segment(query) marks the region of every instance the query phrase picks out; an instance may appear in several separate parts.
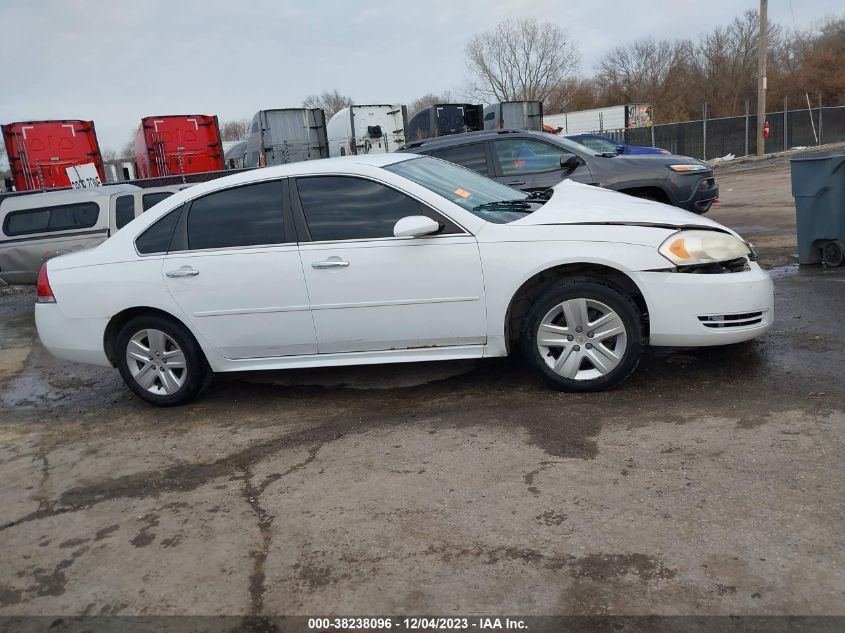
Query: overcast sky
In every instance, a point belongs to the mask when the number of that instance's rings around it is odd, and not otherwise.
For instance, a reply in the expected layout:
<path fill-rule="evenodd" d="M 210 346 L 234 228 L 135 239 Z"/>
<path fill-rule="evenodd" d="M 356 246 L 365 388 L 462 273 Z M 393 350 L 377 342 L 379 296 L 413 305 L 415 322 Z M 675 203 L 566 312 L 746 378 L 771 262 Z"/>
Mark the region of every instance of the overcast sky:
<path fill-rule="evenodd" d="M 194 0 L 95 1 L 57 0 L 31 2 L 0 0 L 0 18 L 4 26 L 0 40 L 0 122 L 61 118 L 94 119 L 102 149 L 118 149 L 125 144 L 143 116 L 186 113 L 217 114 L 221 120 L 250 117 L 257 109 L 299 106 L 306 95 L 335 87 L 360 103 L 407 103 L 424 93 L 448 90 L 460 95 L 466 74 L 462 56 L 466 41 L 475 33 L 490 29 L 503 19 L 529 15 L 567 28 L 582 55 L 580 74 L 589 75 L 602 55 L 613 46 L 642 37 L 693 37 L 759 4 L 756 0 L 590 0 L 416 0 L 412 1 L 328 0 L 270 1 Z M 769 19 L 791 26 L 803 27 L 822 17 L 842 11 L 842 0 L 791 0 L 769 0 Z"/>

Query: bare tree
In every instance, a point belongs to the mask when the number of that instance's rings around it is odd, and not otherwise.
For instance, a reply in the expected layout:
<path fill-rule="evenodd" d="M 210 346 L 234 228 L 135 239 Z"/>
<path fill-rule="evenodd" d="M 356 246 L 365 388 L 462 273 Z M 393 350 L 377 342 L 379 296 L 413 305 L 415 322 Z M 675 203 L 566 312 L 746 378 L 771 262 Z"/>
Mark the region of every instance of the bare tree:
<path fill-rule="evenodd" d="M 827 105 L 845 105 L 845 75 L 841 70 L 845 64 L 845 16 L 825 18 L 809 28 L 785 33 L 774 45 L 770 45 L 769 82 L 769 97 L 772 103 L 780 103 L 786 95 L 791 103 L 806 104 L 807 94 L 813 102 L 821 95 Z"/>
<path fill-rule="evenodd" d="M 411 102 L 407 108 L 408 116 L 410 117 L 421 110 L 439 103 L 451 103 L 453 98 L 451 91 L 448 90 L 440 94 L 428 93 Z"/>
<path fill-rule="evenodd" d="M 477 97 L 499 101 L 520 100 L 543 100 L 576 70 L 579 60 L 579 56 L 575 46 L 563 29 L 553 23 L 540 23 L 531 17 L 501 22 L 494 30 L 474 36 L 466 46 L 467 67 L 474 79 L 473 90 Z"/>
<path fill-rule="evenodd" d="M 756 92 L 757 78 L 757 50 L 759 31 L 759 13 L 755 10 L 748 10 L 725 27 L 716 27 L 708 34 L 701 37 L 694 51 L 696 71 L 695 83 L 699 86 L 700 99 L 708 102 L 710 116 L 732 116 L 741 114 L 743 98 Z M 780 49 L 781 30 L 777 24 L 769 23 L 767 36 L 772 50 Z"/>
<path fill-rule="evenodd" d="M 575 111 L 596 107 L 598 100 L 598 90 L 596 81 L 592 79 L 571 78 L 564 81 L 551 91 L 544 101 L 543 108 L 545 113 L 552 114 Z"/>
<path fill-rule="evenodd" d="M 683 51 L 683 43 L 669 40 L 658 41 L 650 38 L 638 40 L 626 45 L 616 47 L 606 54 L 599 64 L 596 78 L 602 90 L 620 95 L 625 102 L 640 101 L 652 96 L 656 90 L 667 82 Z"/>
<path fill-rule="evenodd" d="M 700 92 L 700 87 L 690 86 L 691 66 L 693 59 L 693 44 L 687 40 L 656 40 L 647 38 L 614 48 L 598 64 L 596 79 L 601 105 L 612 105 L 639 102 L 650 102 L 659 113 L 670 120 L 677 116 L 689 116 L 688 105 L 690 96 Z M 679 95 L 683 98 L 680 104 L 674 102 Z"/>
<path fill-rule="evenodd" d="M 314 94 L 306 97 L 302 105 L 307 108 L 322 108 L 327 118 L 331 118 L 336 113 L 343 108 L 354 105 L 354 101 L 351 97 L 340 94 L 338 90 L 336 89 L 332 91 L 323 91 L 320 95 Z"/>
<path fill-rule="evenodd" d="M 221 141 L 237 141 L 246 139 L 249 131 L 250 121 L 249 119 L 236 119 L 223 122 L 220 127 Z"/>
<path fill-rule="evenodd" d="M 132 132 L 129 138 L 126 143 L 122 146 L 118 153 L 118 158 L 126 160 L 133 160 L 135 155 L 135 148 L 136 132 Z"/>
<path fill-rule="evenodd" d="M 743 114 L 745 98 L 753 108 L 756 92 L 759 15 L 751 9 L 739 15 L 728 24 L 717 27 L 695 39 L 656 40 L 646 39 L 626 43 L 609 51 L 597 66 L 594 77 L 583 79 L 568 78 L 551 91 L 544 101 L 544 110 L 548 113 L 577 110 L 636 102 L 647 102 L 654 106 L 655 121 L 662 122 L 696 119 L 702 116 L 702 104 L 706 101 L 709 117 L 734 116 Z M 775 23 L 769 22 L 768 99 L 777 108 L 786 97 L 791 107 L 806 107 L 808 97 L 816 105 L 820 96 L 826 105 L 845 105 L 845 75 L 840 71 L 845 65 L 845 16 L 832 16 L 808 28 L 787 30 Z"/>

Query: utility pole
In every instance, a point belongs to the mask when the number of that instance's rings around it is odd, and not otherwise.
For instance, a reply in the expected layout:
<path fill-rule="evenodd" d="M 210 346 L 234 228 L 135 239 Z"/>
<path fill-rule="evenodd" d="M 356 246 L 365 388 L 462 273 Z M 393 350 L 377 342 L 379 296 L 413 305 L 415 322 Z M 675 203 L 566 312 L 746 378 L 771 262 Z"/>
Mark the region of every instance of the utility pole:
<path fill-rule="evenodd" d="M 758 46 L 758 87 L 757 110 L 757 132 L 756 155 L 762 157 L 765 153 L 765 140 L 763 134 L 766 112 L 766 96 L 767 84 L 766 69 L 767 47 L 767 10 L 768 0 L 760 0 L 760 28 Z"/>

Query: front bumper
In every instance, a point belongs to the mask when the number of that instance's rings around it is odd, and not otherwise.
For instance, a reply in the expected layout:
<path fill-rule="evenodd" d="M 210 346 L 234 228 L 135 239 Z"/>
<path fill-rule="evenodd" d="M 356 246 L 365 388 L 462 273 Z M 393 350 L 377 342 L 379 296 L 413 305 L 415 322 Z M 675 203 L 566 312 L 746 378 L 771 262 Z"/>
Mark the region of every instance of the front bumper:
<path fill-rule="evenodd" d="M 704 174 L 696 178 L 695 183 L 690 183 L 689 189 L 678 187 L 680 201 L 676 206 L 698 214 L 705 214 L 719 197 L 719 188 L 712 173 Z"/>
<path fill-rule="evenodd" d="M 656 346 L 711 346 L 742 342 L 759 336 L 770 328 L 774 319 L 774 305 L 773 284 L 768 273 L 752 262 L 749 271 L 734 273 L 702 274 L 660 272 L 640 272 L 632 274 L 643 294 L 649 314 L 650 344 Z"/>

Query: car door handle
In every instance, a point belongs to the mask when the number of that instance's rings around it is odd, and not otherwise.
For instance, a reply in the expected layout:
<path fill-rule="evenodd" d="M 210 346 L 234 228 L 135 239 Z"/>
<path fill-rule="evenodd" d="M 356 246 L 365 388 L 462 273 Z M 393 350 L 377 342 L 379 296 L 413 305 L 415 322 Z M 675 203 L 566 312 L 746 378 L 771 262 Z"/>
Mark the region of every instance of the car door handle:
<path fill-rule="evenodd" d="M 518 186 L 526 184 L 526 181 L 515 181 L 507 183 L 507 185 L 512 186 Z"/>
<path fill-rule="evenodd" d="M 199 271 L 194 269 L 189 266 L 184 266 L 178 269 L 168 271 L 165 273 L 167 277 L 172 278 L 193 277 L 199 275 Z"/>
<path fill-rule="evenodd" d="M 322 261 L 315 261 L 311 263 L 312 268 L 319 269 L 340 268 L 344 268 L 349 266 L 349 262 L 341 260 L 326 260 Z"/>

